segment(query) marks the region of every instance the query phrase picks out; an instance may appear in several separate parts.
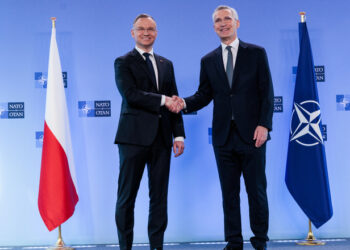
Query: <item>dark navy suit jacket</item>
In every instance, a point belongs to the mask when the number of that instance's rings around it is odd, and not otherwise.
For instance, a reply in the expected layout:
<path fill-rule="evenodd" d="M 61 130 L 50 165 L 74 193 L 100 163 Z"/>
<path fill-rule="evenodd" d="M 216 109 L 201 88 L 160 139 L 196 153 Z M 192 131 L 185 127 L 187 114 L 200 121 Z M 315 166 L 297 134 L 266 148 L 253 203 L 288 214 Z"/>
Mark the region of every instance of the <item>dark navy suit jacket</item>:
<path fill-rule="evenodd" d="M 265 50 L 260 47 L 240 41 L 238 49 L 233 78 L 232 88 L 230 88 L 223 64 L 222 53 L 222 47 L 220 46 L 216 49 L 205 56 L 201 59 L 200 80 L 200 84 L 197 92 L 192 96 L 185 98 L 186 106 L 185 112 L 192 112 L 198 110 L 207 105 L 213 100 L 214 102 L 212 133 L 212 138 L 213 146 L 220 146 L 224 145 L 228 137 L 232 118 L 232 113 L 234 118 L 239 134 L 246 143 L 254 144 L 253 137 L 255 129 L 259 125 L 266 127 L 270 132 L 272 128 L 273 102 L 274 96 L 272 82 L 267 58 Z"/>
<path fill-rule="evenodd" d="M 161 130 L 165 144 L 168 146 L 172 146 L 172 137 L 185 136 L 183 122 L 181 114 L 174 114 L 167 110 L 165 106 L 160 106 L 162 94 L 167 96 L 178 95 L 172 62 L 161 56 L 154 54 L 158 71 L 159 91 L 156 84 L 153 80 L 145 61 L 136 49 L 134 49 L 125 55 L 115 60 L 115 76 L 117 86 L 122 98 L 122 104 L 118 128 L 115 140 L 116 144 L 122 143 L 129 144 L 147 146 L 151 145 L 155 138 L 159 128 Z"/>

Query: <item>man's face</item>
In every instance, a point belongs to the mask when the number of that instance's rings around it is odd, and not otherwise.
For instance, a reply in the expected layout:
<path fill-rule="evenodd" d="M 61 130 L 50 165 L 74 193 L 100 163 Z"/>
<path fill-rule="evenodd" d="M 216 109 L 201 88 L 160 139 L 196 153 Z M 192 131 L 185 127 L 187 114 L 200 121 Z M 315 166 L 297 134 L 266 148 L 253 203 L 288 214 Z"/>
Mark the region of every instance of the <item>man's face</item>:
<path fill-rule="evenodd" d="M 217 11 L 214 16 L 214 29 L 217 34 L 220 38 L 222 42 L 229 41 L 227 42 L 232 42 L 237 36 L 237 30 L 239 26 L 239 20 L 234 19 L 229 9 L 223 9 Z"/>
<path fill-rule="evenodd" d="M 152 50 L 151 49 L 157 36 L 156 23 L 150 18 L 139 18 L 134 25 L 132 30 L 131 31 L 132 36 L 135 40 L 137 47 L 138 47 L 146 51 Z"/>

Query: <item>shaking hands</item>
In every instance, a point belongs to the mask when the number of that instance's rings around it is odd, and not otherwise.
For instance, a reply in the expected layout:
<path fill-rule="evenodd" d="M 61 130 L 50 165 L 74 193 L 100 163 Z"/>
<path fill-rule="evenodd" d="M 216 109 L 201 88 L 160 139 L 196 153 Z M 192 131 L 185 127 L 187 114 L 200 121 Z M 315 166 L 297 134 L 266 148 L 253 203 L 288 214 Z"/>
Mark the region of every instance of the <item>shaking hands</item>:
<path fill-rule="evenodd" d="M 179 113 L 184 107 L 184 103 L 183 99 L 179 97 L 174 95 L 175 96 L 170 97 L 166 96 L 165 105 L 168 109 L 170 111 L 174 113 Z"/>

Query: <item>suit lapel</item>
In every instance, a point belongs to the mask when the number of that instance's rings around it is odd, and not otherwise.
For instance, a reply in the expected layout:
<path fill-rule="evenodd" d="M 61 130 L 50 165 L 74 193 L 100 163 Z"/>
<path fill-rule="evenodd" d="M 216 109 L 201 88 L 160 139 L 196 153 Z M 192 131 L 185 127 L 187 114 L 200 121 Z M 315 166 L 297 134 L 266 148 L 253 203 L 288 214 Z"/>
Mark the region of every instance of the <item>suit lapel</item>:
<path fill-rule="evenodd" d="M 164 67 L 164 63 L 163 59 L 161 59 L 158 55 L 154 53 L 155 60 L 156 60 L 158 74 L 158 78 L 159 92 L 162 89 L 164 73 L 165 72 Z"/>
<path fill-rule="evenodd" d="M 152 83 L 157 90 L 157 88 L 156 81 L 155 83 L 152 79 L 152 77 L 151 73 L 148 68 L 145 60 L 144 59 L 136 49 L 134 49 L 133 52 L 133 54 L 138 65 L 140 65 L 140 66 L 145 72 L 147 74 L 149 79 Z"/>
<path fill-rule="evenodd" d="M 221 44 L 215 51 L 215 62 L 216 68 L 218 72 L 218 76 L 222 76 L 220 77 L 222 78 L 220 82 L 224 82 L 225 88 L 229 89 L 229 84 L 225 70 L 223 62 L 222 49 Z"/>
<path fill-rule="evenodd" d="M 236 84 L 237 78 L 239 74 L 241 71 L 241 69 L 244 65 L 244 61 L 246 50 L 247 45 L 245 43 L 240 40 L 239 43 L 235 65 L 232 86 L 233 88 Z"/>

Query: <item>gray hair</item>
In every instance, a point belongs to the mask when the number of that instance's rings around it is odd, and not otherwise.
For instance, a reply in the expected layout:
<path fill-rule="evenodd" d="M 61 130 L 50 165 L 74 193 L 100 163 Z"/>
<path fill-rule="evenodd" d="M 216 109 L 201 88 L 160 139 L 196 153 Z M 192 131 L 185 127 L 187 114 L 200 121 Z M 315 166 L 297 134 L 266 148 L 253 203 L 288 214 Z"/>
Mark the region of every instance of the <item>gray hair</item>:
<path fill-rule="evenodd" d="M 225 5 L 219 5 L 214 11 L 212 15 L 213 22 L 215 22 L 215 20 L 214 20 L 216 12 L 220 10 L 229 10 L 231 12 L 232 16 L 235 20 L 239 20 L 239 18 L 236 10 L 233 8 L 229 6 Z"/>

